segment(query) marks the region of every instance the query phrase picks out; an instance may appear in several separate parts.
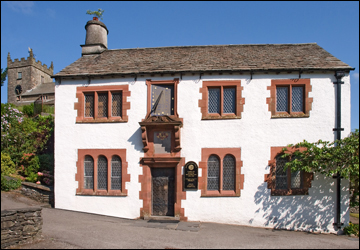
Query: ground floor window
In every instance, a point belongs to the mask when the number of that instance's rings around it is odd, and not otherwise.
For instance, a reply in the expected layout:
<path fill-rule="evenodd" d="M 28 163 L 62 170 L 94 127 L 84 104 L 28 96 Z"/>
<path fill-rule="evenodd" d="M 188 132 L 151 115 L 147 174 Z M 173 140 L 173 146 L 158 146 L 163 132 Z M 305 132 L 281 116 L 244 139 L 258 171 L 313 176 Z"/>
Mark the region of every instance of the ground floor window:
<path fill-rule="evenodd" d="M 77 194 L 88 195 L 127 195 L 127 191 L 125 187 L 125 182 L 130 181 L 130 177 L 127 173 L 126 150 L 124 149 L 78 149 L 78 156 L 76 179 L 78 182 Z"/>
<path fill-rule="evenodd" d="M 243 187 L 244 178 L 241 174 L 241 168 L 242 164 L 241 157 L 241 148 L 202 148 L 202 160 L 199 164 L 199 166 L 202 170 L 202 177 L 199 178 L 199 187 L 202 191 L 202 197 L 211 196 L 240 196 L 240 191 Z"/>
<path fill-rule="evenodd" d="M 311 182 L 313 178 L 313 173 L 308 173 L 301 171 L 296 171 L 292 172 L 290 168 L 285 169 L 285 163 L 292 159 L 282 157 L 282 149 L 285 147 L 271 147 L 271 158 L 269 161 L 270 170 L 270 174 L 265 174 L 265 180 L 268 184 L 268 188 L 271 189 L 271 195 L 304 195 L 308 194 L 308 190 L 311 186 Z"/>

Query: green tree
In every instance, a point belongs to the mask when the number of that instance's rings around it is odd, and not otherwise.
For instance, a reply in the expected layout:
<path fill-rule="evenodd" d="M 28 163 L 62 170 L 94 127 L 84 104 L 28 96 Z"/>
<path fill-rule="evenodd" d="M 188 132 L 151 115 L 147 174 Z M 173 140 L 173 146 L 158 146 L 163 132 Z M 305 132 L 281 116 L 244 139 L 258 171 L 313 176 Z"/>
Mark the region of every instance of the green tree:
<path fill-rule="evenodd" d="M 1 86 L 3 86 L 6 79 L 8 69 L 7 67 L 4 71 L 1 67 Z"/>
<path fill-rule="evenodd" d="M 100 17 L 102 21 L 103 20 L 102 16 L 104 11 L 105 10 L 103 10 L 99 8 L 98 11 L 93 11 L 87 10 L 86 14 L 97 16 L 99 19 Z"/>
<path fill-rule="evenodd" d="M 351 203 L 353 205 L 358 205 L 356 198 L 359 194 L 359 130 L 357 129 L 353 132 L 351 132 L 349 136 L 340 140 L 336 140 L 332 142 L 319 140 L 313 144 L 305 140 L 294 145 L 290 143 L 287 147 L 282 149 L 284 153 L 282 157 L 293 157 L 294 160 L 286 163 L 285 168 L 290 167 L 292 171 L 302 170 L 308 172 L 314 172 L 323 174 L 327 176 L 332 176 L 338 172 L 342 177 L 350 179 Z M 288 148 L 296 149 L 294 150 L 288 150 Z"/>

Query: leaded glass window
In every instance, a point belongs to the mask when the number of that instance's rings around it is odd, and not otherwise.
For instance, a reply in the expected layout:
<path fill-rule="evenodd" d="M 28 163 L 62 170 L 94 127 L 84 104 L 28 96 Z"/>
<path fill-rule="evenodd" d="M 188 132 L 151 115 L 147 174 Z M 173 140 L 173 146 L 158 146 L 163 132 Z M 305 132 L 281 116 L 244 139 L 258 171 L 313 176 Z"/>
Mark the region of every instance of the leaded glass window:
<path fill-rule="evenodd" d="M 231 155 L 226 155 L 223 160 L 223 190 L 235 190 L 235 160 L 233 156 Z"/>
<path fill-rule="evenodd" d="M 276 87 L 276 111 L 279 112 L 287 112 L 289 111 L 288 98 L 289 92 L 289 88 L 287 87 Z"/>
<path fill-rule="evenodd" d="M 118 156 L 113 156 L 111 162 L 111 189 L 114 190 L 121 190 L 121 186 L 122 166 L 121 158 Z"/>
<path fill-rule="evenodd" d="M 287 160 L 286 158 L 282 158 L 280 154 L 279 156 L 276 157 L 276 170 L 275 168 L 276 178 L 275 183 L 276 189 L 286 189 L 288 188 L 287 179 L 287 170 L 284 169 L 285 163 L 286 165 Z"/>
<path fill-rule="evenodd" d="M 304 94 L 304 87 L 300 86 L 296 86 L 298 87 L 292 87 L 292 112 L 304 112 L 303 106 Z"/>
<path fill-rule="evenodd" d="M 220 88 L 209 88 L 208 91 L 208 113 L 220 113 Z"/>
<path fill-rule="evenodd" d="M 107 174 L 108 170 L 107 161 L 106 157 L 102 156 L 99 156 L 98 161 L 97 170 L 98 174 L 97 179 L 98 177 L 98 190 L 103 189 L 107 190 Z"/>
<path fill-rule="evenodd" d="M 217 156 L 213 155 L 211 155 L 208 160 L 208 165 L 207 187 L 208 190 L 219 190 L 219 178 L 220 166 L 220 162 Z"/>
<path fill-rule="evenodd" d="M 235 106 L 236 108 L 236 88 L 234 87 L 230 87 L 232 88 L 225 88 L 223 89 L 224 93 L 224 97 L 223 98 L 224 102 L 223 111 L 225 113 L 236 113 Z"/>
<path fill-rule="evenodd" d="M 294 171 L 296 172 L 291 172 L 291 188 L 302 188 L 301 173 L 301 171 Z"/>
<path fill-rule="evenodd" d="M 94 117 L 94 94 L 92 93 L 90 94 L 85 94 L 85 117 Z"/>
<path fill-rule="evenodd" d="M 292 172 L 290 168 L 284 169 L 285 165 L 288 161 L 288 159 L 286 158 L 282 158 L 280 154 L 279 156 L 276 157 L 276 189 L 304 188 L 302 186 L 302 172 L 300 171 L 296 171 Z M 290 179 L 290 183 L 288 183 L 289 178 Z M 288 178 L 289 174 L 291 176 Z"/>
<path fill-rule="evenodd" d="M 118 93 L 112 93 L 112 116 L 121 116 L 122 108 L 122 93 L 120 92 L 116 92 Z"/>
<path fill-rule="evenodd" d="M 107 117 L 107 113 L 108 99 L 108 93 L 99 93 L 98 96 L 98 117 Z"/>
<path fill-rule="evenodd" d="M 94 161 L 92 157 L 88 155 L 85 156 L 84 165 L 84 188 L 87 189 L 93 189 L 94 177 Z"/>

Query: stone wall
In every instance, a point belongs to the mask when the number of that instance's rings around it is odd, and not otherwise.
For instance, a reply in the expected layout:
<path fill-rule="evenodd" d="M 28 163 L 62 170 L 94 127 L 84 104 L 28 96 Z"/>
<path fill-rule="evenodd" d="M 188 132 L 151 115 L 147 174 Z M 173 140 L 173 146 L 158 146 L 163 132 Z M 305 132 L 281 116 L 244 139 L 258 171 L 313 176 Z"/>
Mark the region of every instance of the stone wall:
<path fill-rule="evenodd" d="M 24 195 L 29 197 L 30 198 L 43 203 L 47 203 L 54 207 L 54 196 L 53 187 L 49 187 L 28 182 L 22 182 L 20 192 Z"/>
<path fill-rule="evenodd" d="M 15 245 L 20 244 L 30 243 L 42 237 L 42 228 L 43 220 L 41 214 L 42 208 L 34 207 L 26 208 L 12 210 L 5 210 L 1 211 L 1 249 L 11 246 Z"/>

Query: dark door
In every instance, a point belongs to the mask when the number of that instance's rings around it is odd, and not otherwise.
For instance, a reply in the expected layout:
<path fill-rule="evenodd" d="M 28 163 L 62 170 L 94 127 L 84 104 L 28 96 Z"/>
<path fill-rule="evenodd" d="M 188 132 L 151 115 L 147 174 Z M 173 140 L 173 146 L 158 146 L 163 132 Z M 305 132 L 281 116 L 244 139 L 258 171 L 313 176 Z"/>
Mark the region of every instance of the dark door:
<path fill-rule="evenodd" d="M 151 168 L 152 178 L 152 215 L 157 216 L 174 216 L 174 184 L 175 168 Z"/>

